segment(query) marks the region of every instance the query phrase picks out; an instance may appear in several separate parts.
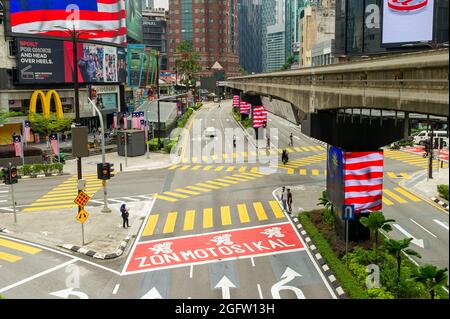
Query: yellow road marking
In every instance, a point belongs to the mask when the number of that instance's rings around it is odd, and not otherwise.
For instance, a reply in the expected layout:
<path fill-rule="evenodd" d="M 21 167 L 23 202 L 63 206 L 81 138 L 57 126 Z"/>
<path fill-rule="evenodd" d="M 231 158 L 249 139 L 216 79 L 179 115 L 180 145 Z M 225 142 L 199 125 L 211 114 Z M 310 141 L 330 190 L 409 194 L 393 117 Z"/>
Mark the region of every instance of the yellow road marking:
<path fill-rule="evenodd" d="M 191 189 L 202 192 L 209 192 L 212 190 L 208 189 L 202 188 L 194 186 L 188 186 L 185 188 Z"/>
<path fill-rule="evenodd" d="M 212 208 L 205 208 L 203 211 L 203 228 L 209 228 L 213 227 L 213 213 Z"/>
<path fill-rule="evenodd" d="M 192 195 L 197 195 L 202 194 L 197 192 L 181 189 L 176 189 L 177 193 L 178 192 L 184 193 Z"/>
<path fill-rule="evenodd" d="M 185 215 L 184 228 L 185 231 L 192 230 L 193 230 L 194 226 L 195 218 L 195 210 L 188 210 Z"/>
<path fill-rule="evenodd" d="M 261 202 L 254 202 L 253 205 L 256 212 L 256 214 L 258 218 L 258 220 L 267 220 L 268 218 L 263 206 Z"/>
<path fill-rule="evenodd" d="M 312 175 L 314 176 L 318 176 L 319 174 L 319 170 L 315 169 L 312 170 Z"/>
<path fill-rule="evenodd" d="M 414 202 L 420 202 L 421 200 L 410 193 L 399 187 L 395 188 L 394 188 L 397 192 L 403 195 Z"/>
<path fill-rule="evenodd" d="M 2 252 L 0 252 L 0 260 L 4 260 L 10 262 L 14 262 L 18 261 L 22 259 L 23 258 L 15 255 L 14 255 Z"/>
<path fill-rule="evenodd" d="M 389 206 L 395 205 L 394 204 L 394 203 L 385 197 L 383 196 L 382 200 L 383 204 L 385 204 Z"/>
<path fill-rule="evenodd" d="M 196 171 L 199 170 L 202 166 L 201 165 L 197 165 L 195 166 L 190 170 Z"/>
<path fill-rule="evenodd" d="M 276 218 L 284 218 L 285 216 L 279 205 L 277 201 L 269 201 L 269 203 Z"/>
<path fill-rule="evenodd" d="M 176 197 L 184 199 L 187 198 L 189 198 L 189 196 L 184 195 L 175 193 L 173 192 L 167 191 L 169 192 L 164 192 L 164 194 L 165 194 Z"/>
<path fill-rule="evenodd" d="M 386 189 L 382 191 L 384 192 L 384 193 L 388 195 L 395 200 L 400 203 L 406 203 L 406 201 L 404 199 L 390 191 L 391 190 Z"/>
<path fill-rule="evenodd" d="M 185 170 L 189 168 L 190 166 L 191 165 L 186 165 L 182 167 L 181 166 L 180 170 Z"/>
<path fill-rule="evenodd" d="M 228 167 L 226 171 L 229 172 L 233 171 L 235 167 L 233 166 L 229 166 L 231 167 Z"/>
<path fill-rule="evenodd" d="M 246 171 L 247 167 L 243 166 L 244 167 L 240 167 L 238 171 L 241 172 L 241 173 Z"/>
<path fill-rule="evenodd" d="M 220 171 L 225 167 L 223 166 L 220 166 L 216 167 L 215 171 Z"/>
<path fill-rule="evenodd" d="M 16 250 L 30 254 L 35 254 L 41 252 L 41 249 L 36 248 L 31 246 L 25 245 L 11 241 L 3 239 L 0 239 L 0 246 Z"/>
<path fill-rule="evenodd" d="M 294 152 L 292 148 L 288 147 L 286 149 L 289 153 L 293 153 Z"/>
<path fill-rule="evenodd" d="M 158 214 L 154 214 L 149 216 L 147 223 L 142 234 L 142 236 L 151 236 L 154 232 L 159 216 Z"/>
<path fill-rule="evenodd" d="M 387 175 L 391 178 L 397 178 L 397 175 L 395 173 L 391 172 L 387 172 Z"/>
<path fill-rule="evenodd" d="M 235 181 L 242 182 L 248 181 L 247 179 L 239 178 L 228 176 L 226 177 L 225 177 L 222 179 Z"/>
<path fill-rule="evenodd" d="M 179 165 L 174 165 L 170 167 L 169 166 L 168 170 L 174 170 L 179 167 L 181 166 Z"/>
<path fill-rule="evenodd" d="M 45 206 L 25 208 L 23 211 L 24 212 L 30 212 L 46 210 L 52 210 L 64 208 L 70 208 L 77 207 L 77 205 L 75 204 L 71 204 L 69 205 L 63 205 L 53 206 L 55 205 L 49 206 Z"/>
<path fill-rule="evenodd" d="M 177 199 L 162 195 L 158 194 L 157 195 L 156 193 L 155 198 L 171 202 L 174 202 L 179 201 Z"/>
<path fill-rule="evenodd" d="M 203 187 L 214 189 L 219 189 L 221 188 L 216 186 L 210 185 L 209 185 L 202 183 L 197 183 L 196 185 Z"/>
<path fill-rule="evenodd" d="M 250 222 L 250 220 L 247 209 L 245 204 L 239 204 L 237 205 L 238 209 L 239 216 L 241 223 L 246 223 Z"/>
<path fill-rule="evenodd" d="M 168 233 L 172 233 L 174 230 L 177 217 L 177 212 L 172 212 L 168 214 L 165 225 L 163 231 L 164 234 Z"/>
<path fill-rule="evenodd" d="M 212 181 L 206 181 L 208 182 L 204 182 L 206 183 L 220 186 L 225 187 L 230 186 L 230 184 L 223 183 Z"/>
<path fill-rule="evenodd" d="M 232 180 L 220 179 L 216 179 L 216 181 L 227 183 L 232 184 L 240 184 L 237 182 Z"/>
<path fill-rule="evenodd" d="M 301 174 L 299 175 L 307 175 L 307 170 L 305 169 L 300 169 L 299 173 Z"/>
<path fill-rule="evenodd" d="M 401 176 L 405 179 L 409 179 L 410 175 L 409 177 L 409 174 L 405 173 L 400 173 Z"/>
<path fill-rule="evenodd" d="M 294 147 L 295 151 L 300 152 L 302 152 L 302 149 L 299 147 Z"/>
<path fill-rule="evenodd" d="M 233 177 L 239 178 L 243 178 L 248 180 L 252 180 L 257 178 L 255 177 L 248 176 L 241 174 L 233 174 Z"/>
<path fill-rule="evenodd" d="M 221 215 L 222 225 L 230 225 L 232 224 L 230 212 L 230 207 L 228 206 L 222 206 L 221 209 Z"/>
<path fill-rule="evenodd" d="M 301 148 L 305 151 L 309 151 L 311 150 L 307 147 L 303 147 Z"/>
<path fill-rule="evenodd" d="M 209 171 L 212 167 L 212 165 L 207 165 L 206 167 L 205 165 L 204 171 Z"/>

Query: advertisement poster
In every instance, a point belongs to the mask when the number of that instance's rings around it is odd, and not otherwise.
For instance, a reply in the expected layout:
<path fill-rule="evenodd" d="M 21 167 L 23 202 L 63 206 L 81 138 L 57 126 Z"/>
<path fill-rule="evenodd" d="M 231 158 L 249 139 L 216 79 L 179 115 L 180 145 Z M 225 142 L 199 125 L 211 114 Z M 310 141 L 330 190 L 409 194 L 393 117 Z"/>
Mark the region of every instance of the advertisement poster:
<path fill-rule="evenodd" d="M 433 41 L 433 35 L 434 0 L 414 0 L 410 1 L 384 0 L 383 11 L 383 15 L 382 40 L 383 44 L 407 43 L 412 42 Z"/>
<path fill-rule="evenodd" d="M 126 0 L 126 17 L 127 35 L 135 40 L 139 42 L 143 42 L 142 21 L 142 0 Z"/>
<path fill-rule="evenodd" d="M 125 83 L 127 82 L 127 53 L 125 49 L 123 48 L 117 48 L 118 71 L 118 82 Z"/>
<path fill-rule="evenodd" d="M 17 65 L 19 72 L 19 82 L 24 83 L 39 83 L 64 82 L 64 74 L 61 70 L 61 67 L 64 63 L 64 55 L 63 42 L 59 41 L 40 39 L 39 40 L 18 38 L 17 41 Z"/>
<path fill-rule="evenodd" d="M 125 9 L 125 0 L 119 0 L 115 1 L 107 0 L 100 1 L 96 0 L 34 0 L 30 1 L 18 0 L 11 0 L 6 2 L 9 8 L 9 15 L 11 30 L 12 34 L 31 34 L 43 36 L 70 38 L 70 33 L 65 30 L 67 28 L 71 29 L 75 26 L 78 31 L 90 31 L 83 34 L 81 38 L 97 41 L 118 44 L 122 44 L 126 43 L 127 24 L 127 15 Z M 132 22 L 132 27 L 131 31 L 133 35 L 139 31 L 134 29 L 142 24 L 140 0 L 133 0 L 133 5 L 129 8 L 139 7 L 128 16 Z"/>
<path fill-rule="evenodd" d="M 145 45 L 138 44 L 134 45 L 128 45 L 128 86 L 133 87 L 139 87 L 140 85 L 141 78 L 143 66 L 144 54 Z"/>

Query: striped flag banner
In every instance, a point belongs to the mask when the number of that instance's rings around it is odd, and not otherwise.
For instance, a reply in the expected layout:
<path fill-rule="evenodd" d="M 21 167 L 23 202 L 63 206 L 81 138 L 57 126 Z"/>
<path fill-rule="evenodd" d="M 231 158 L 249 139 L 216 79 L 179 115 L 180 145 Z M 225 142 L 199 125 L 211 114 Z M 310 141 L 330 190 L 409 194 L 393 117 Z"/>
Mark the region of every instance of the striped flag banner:
<path fill-rule="evenodd" d="M 54 156 L 59 156 L 59 143 L 58 134 L 56 133 L 51 133 L 49 137 L 50 141 L 50 145 L 53 157 Z"/>
<path fill-rule="evenodd" d="M 117 129 L 117 112 L 114 112 L 113 114 L 113 118 L 112 127 L 113 129 Z"/>
<path fill-rule="evenodd" d="M 24 156 L 22 142 L 21 137 L 18 135 L 13 135 L 13 143 L 15 151 L 15 156 L 19 157 L 23 157 Z"/>
<path fill-rule="evenodd" d="M 263 127 L 265 122 L 267 122 L 267 112 L 264 107 L 265 106 L 254 106 L 253 111 L 253 127 L 256 128 Z"/>
<path fill-rule="evenodd" d="M 131 126 L 132 124 L 131 128 L 133 129 L 137 128 L 138 113 L 136 112 L 132 112 L 132 117 Z"/>
<path fill-rule="evenodd" d="M 24 142 L 29 142 L 31 138 L 31 125 L 30 121 L 26 120 L 23 123 L 23 134 L 22 134 L 24 138 Z"/>
<path fill-rule="evenodd" d="M 243 114 L 249 114 L 250 112 L 251 104 L 247 102 L 243 101 L 241 101 L 240 104 L 240 113 Z"/>
<path fill-rule="evenodd" d="M 233 97 L 233 101 L 232 103 L 233 107 L 239 107 L 240 97 L 239 95 L 234 95 Z"/>
<path fill-rule="evenodd" d="M 384 154 L 382 150 L 367 152 L 343 152 L 343 169 L 344 191 L 345 196 L 344 205 L 355 205 L 355 212 L 365 212 L 380 211 L 382 207 L 383 174 Z"/>
<path fill-rule="evenodd" d="M 139 118 L 140 126 L 140 130 L 144 130 L 145 128 L 145 113 L 143 112 L 139 112 Z"/>
<path fill-rule="evenodd" d="M 128 125 L 127 114 L 126 112 L 122 112 L 123 125 L 123 129 L 125 130 L 128 129 Z"/>
<path fill-rule="evenodd" d="M 19 0 L 10 0 L 10 17 L 11 29 L 13 33 L 28 34 L 35 34 L 49 36 L 66 37 L 70 36 L 67 31 L 57 29 L 60 28 L 71 28 L 74 26 L 76 30 L 81 31 L 80 38 L 120 44 L 126 44 L 126 11 L 125 0 L 33 0 L 29 1 Z"/>

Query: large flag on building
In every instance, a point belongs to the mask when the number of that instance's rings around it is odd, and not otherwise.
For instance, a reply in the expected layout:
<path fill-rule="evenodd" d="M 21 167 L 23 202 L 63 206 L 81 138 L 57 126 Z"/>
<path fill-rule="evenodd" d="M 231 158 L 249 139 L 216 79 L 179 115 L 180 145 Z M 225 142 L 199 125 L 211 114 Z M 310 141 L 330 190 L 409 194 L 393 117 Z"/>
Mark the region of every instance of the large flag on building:
<path fill-rule="evenodd" d="M 250 103 L 244 101 L 240 101 L 240 113 L 243 114 L 249 114 L 250 112 L 250 107 L 251 107 Z"/>
<path fill-rule="evenodd" d="M 13 143 L 15 151 L 15 156 L 22 157 L 23 157 L 23 147 L 21 139 L 22 138 L 18 135 L 13 135 Z"/>
<path fill-rule="evenodd" d="M 30 141 L 31 133 L 31 125 L 30 121 L 26 120 L 23 123 L 23 134 L 24 142 L 28 142 Z"/>
<path fill-rule="evenodd" d="M 32 0 L 28 1 L 18 0 L 10 0 L 10 15 L 11 29 L 13 33 L 28 34 L 36 34 L 49 36 L 70 37 L 69 33 L 63 29 L 58 31 L 58 27 L 72 29 L 73 25 L 77 31 L 86 31 L 80 35 L 80 39 L 87 39 L 122 44 L 126 44 L 126 19 L 125 0 Z"/>
<path fill-rule="evenodd" d="M 263 127 L 264 125 L 267 121 L 267 112 L 264 107 L 265 106 L 254 106 L 253 109 L 253 127 L 256 128 Z"/>
<path fill-rule="evenodd" d="M 59 148 L 59 142 L 58 135 L 57 133 L 53 133 L 49 135 L 50 142 L 50 146 L 52 153 L 53 156 L 59 156 L 60 153 Z"/>
<path fill-rule="evenodd" d="M 327 163 L 327 192 L 329 200 L 339 209 L 342 209 L 343 205 L 354 205 L 356 213 L 376 211 L 380 211 L 382 207 L 383 171 L 383 151 L 379 150 L 375 151 L 361 152 L 347 152 L 335 146 L 329 146 Z"/>

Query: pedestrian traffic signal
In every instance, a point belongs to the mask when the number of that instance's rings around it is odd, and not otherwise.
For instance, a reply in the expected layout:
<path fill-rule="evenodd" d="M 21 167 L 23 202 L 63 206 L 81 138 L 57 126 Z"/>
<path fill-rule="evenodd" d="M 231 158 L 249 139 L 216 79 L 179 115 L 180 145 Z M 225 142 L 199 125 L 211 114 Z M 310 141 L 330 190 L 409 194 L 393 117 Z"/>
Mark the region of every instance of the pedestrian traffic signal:
<path fill-rule="evenodd" d="M 10 172 L 10 184 L 14 184 L 18 183 L 18 174 L 17 167 L 11 167 Z"/>
<path fill-rule="evenodd" d="M 125 134 L 127 133 L 124 133 L 120 135 L 120 142 L 123 146 L 125 143 Z"/>
<path fill-rule="evenodd" d="M 4 184 L 9 185 L 10 183 L 10 172 L 9 168 L 3 168 L 2 170 L 2 174 L 3 182 Z"/>

